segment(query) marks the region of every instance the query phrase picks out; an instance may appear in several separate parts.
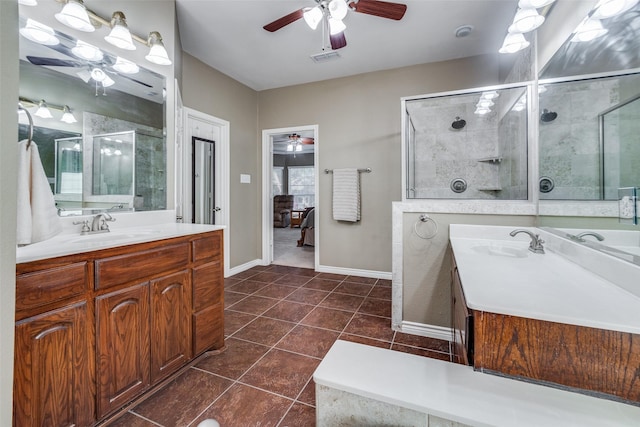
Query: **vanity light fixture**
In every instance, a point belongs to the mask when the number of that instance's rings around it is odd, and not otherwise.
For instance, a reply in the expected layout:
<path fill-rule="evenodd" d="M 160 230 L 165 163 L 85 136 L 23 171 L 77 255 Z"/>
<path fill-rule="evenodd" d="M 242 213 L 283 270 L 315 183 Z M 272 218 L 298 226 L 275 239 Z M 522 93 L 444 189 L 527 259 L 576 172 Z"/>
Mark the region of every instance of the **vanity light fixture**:
<path fill-rule="evenodd" d="M 89 32 L 95 31 L 95 27 L 91 22 L 86 8 L 82 0 L 67 0 L 67 2 L 60 13 L 55 14 L 55 18 L 60 22 L 72 28 L 80 31 Z"/>
<path fill-rule="evenodd" d="M 570 40 L 572 42 L 587 42 L 603 36 L 608 33 L 608 30 L 603 27 L 601 21 L 598 19 L 590 18 L 586 18 L 577 28 L 573 36 Z"/>
<path fill-rule="evenodd" d="M 135 74 L 139 72 L 139 67 L 134 62 L 130 61 L 118 56 L 115 63 L 112 67 L 117 71 L 126 74 Z"/>
<path fill-rule="evenodd" d="M 126 23 L 125 15 L 120 11 L 114 12 L 110 23 L 111 27 L 111 31 L 108 35 L 104 37 L 106 41 L 115 46 L 127 50 L 135 50 L 136 48 L 133 42 L 131 34 Z"/>
<path fill-rule="evenodd" d="M 29 40 L 39 44 L 50 46 L 58 45 L 60 41 L 56 36 L 54 30 L 50 27 L 39 22 L 29 18 L 24 27 L 19 30 L 20 34 Z"/>
<path fill-rule="evenodd" d="M 598 19 L 604 19 L 619 15 L 625 12 L 635 6 L 638 2 L 638 0 L 600 0 L 596 6 L 592 17 Z"/>
<path fill-rule="evenodd" d="M 20 0 L 17 2 L 21 5 L 28 6 L 36 6 L 38 5 L 37 0 Z"/>
<path fill-rule="evenodd" d="M 35 113 L 35 115 L 41 118 L 48 119 L 53 118 L 52 114 L 44 100 L 41 100 L 38 104 L 38 108 Z"/>
<path fill-rule="evenodd" d="M 519 8 L 533 8 L 537 9 L 542 8 L 554 2 L 556 0 L 520 0 L 518 4 Z"/>
<path fill-rule="evenodd" d="M 488 108 L 496 104 L 490 99 L 487 99 L 481 98 L 480 99 L 476 105 L 477 107 Z"/>
<path fill-rule="evenodd" d="M 169 58 L 166 50 L 162 42 L 162 38 L 159 32 L 154 31 L 149 34 L 147 45 L 150 47 L 149 53 L 144 57 L 149 61 L 156 64 L 163 65 L 168 65 L 173 64 Z"/>
<path fill-rule="evenodd" d="M 90 61 L 94 62 L 101 61 L 104 56 L 101 50 L 95 46 L 77 39 L 76 46 L 71 49 L 73 54 L 80 58 Z"/>
<path fill-rule="evenodd" d="M 514 53 L 526 48 L 531 44 L 523 37 L 525 36 L 521 33 L 510 33 L 506 36 L 501 48 L 499 49 L 499 53 Z"/>
<path fill-rule="evenodd" d="M 491 109 L 486 107 L 477 107 L 475 111 L 474 110 L 474 114 L 479 115 L 485 115 L 491 112 Z"/>
<path fill-rule="evenodd" d="M 66 104 L 63 108 L 63 114 L 60 120 L 61 121 L 69 124 L 76 123 L 77 121 L 73 114 L 71 113 L 70 109 Z"/>
<path fill-rule="evenodd" d="M 508 29 L 508 33 L 526 33 L 535 30 L 543 24 L 545 20 L 544 16 L 540 15 L 535 8 L 526 8 L 518 10 L 514 18 L 512 25 Z"/>
<path fill-rule="evenodd" d="M 492 100 L 499 97 L 499 93 L 498 92 L 494 90 L 495 91 L 491 91 L 483 92 L 480 98 Z"/>

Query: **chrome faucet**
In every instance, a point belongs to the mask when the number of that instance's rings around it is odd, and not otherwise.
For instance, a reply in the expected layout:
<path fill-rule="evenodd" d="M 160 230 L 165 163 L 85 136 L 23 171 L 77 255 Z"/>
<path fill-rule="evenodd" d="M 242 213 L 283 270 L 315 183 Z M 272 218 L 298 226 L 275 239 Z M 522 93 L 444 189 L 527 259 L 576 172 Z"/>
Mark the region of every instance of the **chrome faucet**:
<path fill-rule="evenodd" d="M 531 237 L 531 241 L 528 249 L 532 252 L 538 254 L 543 254 L 545 253 L 543 245 L 544 241 L 540 237 L 538 234 L 535 234 L 527 230 L 522 229 L 518 229 L 511 232 L 509 235 L 513 237 L 520 233 L 526 233 Z"/>
<path fill-rule="evenodd" d="M 575 236 L 579 241 L 584 241 L 586 240 L 582 238 L 585 236 L 591 236 L 595 237 L 598 241 L 603 241 L 604 237 L 600 234 L 592 231 L 586 231 L 581 233 L 580 233 Z"/>
<path fill-rule="evenodd" d="M 100 213 L 94 216 L 91 227 L 90 232 L 93 233 L 110 232 L 109 227 L 106 221 L 112 222 L 116 220 L 108 213 L 104 212 L 105 213 Z"/>

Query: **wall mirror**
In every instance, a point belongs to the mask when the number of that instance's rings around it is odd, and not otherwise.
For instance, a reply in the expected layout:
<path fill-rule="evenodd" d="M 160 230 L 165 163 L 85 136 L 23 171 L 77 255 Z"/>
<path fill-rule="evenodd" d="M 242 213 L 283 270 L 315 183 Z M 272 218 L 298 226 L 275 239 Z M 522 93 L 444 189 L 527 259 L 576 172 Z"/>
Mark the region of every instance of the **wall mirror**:
<path fill-rule="evenodd" d="M 543 89 L 539 96 L 539 191 L 539 225 L 559 228 L 566 234 L 575 234 L 585 230 L 616 230 L 609 233 L 601 233 L 605 240 L 588 243 L 613 255 L 611 248 L 623 250 L 619 257 L 633 262 L 639 258 L 627 256 L 640 248 L 640 229 L 637 224 L 637 200 L 619 189 L 640 187 L 640 176 L 638 172 L 640 145 L 638 140 L 640 112 L 637 100 L 640 96 L 640 3 L 619 15 L 599 19 L 602 29 L 591 34 L 602 36 L 591 39 L 577 35 L 576 30 L 542 69 L 539 82 Z M 634 220 L 620 217 L 623 198 L 636 210 Z M 588 17 L 598 18 L 593 10 Z"/>
<path fill-rule="evenodd" d="M 30 112 L 34 120 L 34 140 L 37 145 L 61 215 L 73 215 L 88 214 L 106 209 L 143 210 L 166 209 L 166 128 L 165 77 L 68 35 L 56 28 L 52 28 L 53 35 L 57 41 L 44 44 L 20 35 L 20 101 Z M 19 114 L 21 139 L 25 137 L 27 120 L 24 114 Z M 46 106 L 52 115 L 48 119 L 35 114 L 40 106 Z M 34 22 L 25 16 L 20 16 L 20 29 Z"/>
<path fill-rule="evenodd" d="M 405 172 L 405 199 L 477 199 L 500 200 L 528 200 L 527 135 L 527 85 L 516 85 L 423 96 L 403 100 L 405 115 L 403 123 L 404 128 Z"/>

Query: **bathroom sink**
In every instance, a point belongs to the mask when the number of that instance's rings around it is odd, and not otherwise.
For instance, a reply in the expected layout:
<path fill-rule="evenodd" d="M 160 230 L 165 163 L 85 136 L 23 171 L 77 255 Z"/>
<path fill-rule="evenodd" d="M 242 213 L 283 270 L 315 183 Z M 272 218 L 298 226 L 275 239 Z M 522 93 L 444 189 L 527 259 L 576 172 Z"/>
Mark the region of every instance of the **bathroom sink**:
<path fill-rule="evenodd" d="M 471 249 L 475 252 L 481 254 L 500 257 L 515 258 L 523 258 L 528 256 L 528 247 L 518 247 L 510 246 L 505 244 L 497 243 L 490 243 L 474 246 Z"/>
<path fill-rule="evenodd" d="M 126 233 L 120 232 L 112 232 L 92 234 L 81 236 L 69 241 L 69 243 L 78 244 L 103 243 L 108 243 L 126 240 L 133 240 L 149 236 L 155 235 L 160 233 L 160 230 L 140 230 Z"/>

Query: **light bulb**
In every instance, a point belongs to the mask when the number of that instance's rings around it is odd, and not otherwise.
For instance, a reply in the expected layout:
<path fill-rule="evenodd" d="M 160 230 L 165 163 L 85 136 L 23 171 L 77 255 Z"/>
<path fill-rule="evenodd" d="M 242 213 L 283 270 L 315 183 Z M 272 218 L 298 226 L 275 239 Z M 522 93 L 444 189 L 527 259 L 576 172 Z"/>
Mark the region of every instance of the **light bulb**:
<path fill-rule="evenodd" d="M 148 40 L 148 44 L 150 47 L 149 53 L 144 57 L 151 62 L 160 65 L 171 65 L 172 63 L 168 56 L 167 52 L 162 42 L 162 39 L 160 33 L 154 31 L 149 34 Z"/>
<path fill-rule="evenodd" d="M 343 0 L 332 0 L 328 6 L 329 11 L 332 17 L 339 20 L 343 20 L 347 15 L 348 9 L 347 3 Z"/>
<path fill-rule="evenodd" d="M 96 62 L 102 60 L 104 55 L 100 49 L 88 43 L 79 40 L 76 42 L 76 46 L 71 49 L 73 54 L 83 59 L 90 61 Z"/>
<path fill-rule="evenodd" d="M 125 15 L 119 11 L 113 12 L 111 23 L 111 32 L 103 38 L 111 44 L 117 47 L 127 50 L 135 50 L 136 48 L 133 42 L 131 34 L 127 26 Z"/>
<path fill-rule="evenodd" d="M 121 57 L 117 57 L 116 62 L 113 66 L 115 70 L 125 74 L 134 74 L 139 72 L 139 67 L 134 63 Z"/>
<path fill-rule="evenodd" d="M 41 100 L 38 107 L 37 112 L 36 110 L 35 115 L 42 118 L 49 119 L 53 117 L 45 101 Z"/>
<path fill-rule="evenodd" d="M 346 29 L 346 26 L 342 21 L 332 17 L 329 19 L 330 35 L 334 35 L 338 34 L 342 32 Z"/>
<path fill-rule="evenodd" d="M 107 77 L 106 73 L 101 69 L 99 68 L 93 68 L 91 72 L 91 78 L 98 82 L 103 82 Z"/>
<path fill-rule="evenodd" d="M 302 145 L 298 144 L 297 143 L 295 150 L 297 152 L 301 152 L 302 150 Z"/>
<path fill-rule="evenodd" d="M 55 14 L 55 18 L 60 22 L 70 27 L 80 31 L 89 32 L 95 31 L 95 27 L 92 25 L 85 7 L 82 0 L 68 0 L 67 4 L 63 8 L 59 13 Z"/>
<path fill-rule="evenodd" d="M 292 152 L 294 150 L 293 143 L 292 145 L 291 143 L 287 145 L 287 147 L 286 151 L 288 152 Z"/>
<path fill-rule="evenodd" d="M 537 10 L 534 8 L 526 8 L 518 10 L 514 18 L 513 24 L 508 28 L 508 33 L 526 33 L 534 30 L 541 26 L 544 23 L 545 19 L 542 15 L 538 14 Z"/>
<path fill-rule="evenodd" d="M 50 46 L 57 45 L 61 42 L 55 35 L 54 30 L 50 27 L 40 23 L 32 19 L 27 19 L 26 25 L 19 30 L 20 34 L 32 41 L 41 44 Z"/>
<path fill-rule="evenodd" d="M 65 105 L 63 110 L 63 114 L 60 121 L 70 124 L 78 122 L 70 111 L 69 107 Z"/>
<path fill-rule="evenodd" d="M 303 14 L 305 21 L 309 27 L 313 30 L 315 30 L 321 21 L 323 17 L 323 13 L 320 7 L 317 6 L 310 9 L 306 10 Z"/>

